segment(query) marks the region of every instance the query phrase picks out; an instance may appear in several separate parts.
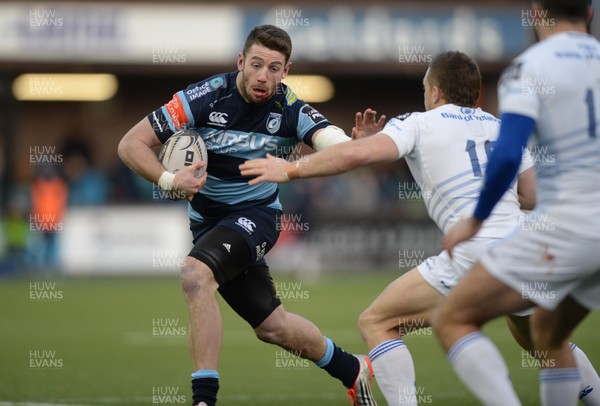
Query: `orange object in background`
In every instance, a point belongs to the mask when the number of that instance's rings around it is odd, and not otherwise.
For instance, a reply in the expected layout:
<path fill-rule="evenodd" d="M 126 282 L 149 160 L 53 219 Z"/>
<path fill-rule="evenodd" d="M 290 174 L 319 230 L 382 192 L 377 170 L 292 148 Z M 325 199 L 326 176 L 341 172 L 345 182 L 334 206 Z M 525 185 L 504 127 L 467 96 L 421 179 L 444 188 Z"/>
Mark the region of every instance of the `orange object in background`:
<path fill-rule="evenodd" d="M 30 227 L 36 231 L 43 232 L 56 232 L 62 230 L 62 221 L 67 204 L 68 196 L 68 187 L 65 181 L 52 169 L 47 169 L 45 167 L 40 176 L 36 177 L 31 185 L 31 210 Z"/>

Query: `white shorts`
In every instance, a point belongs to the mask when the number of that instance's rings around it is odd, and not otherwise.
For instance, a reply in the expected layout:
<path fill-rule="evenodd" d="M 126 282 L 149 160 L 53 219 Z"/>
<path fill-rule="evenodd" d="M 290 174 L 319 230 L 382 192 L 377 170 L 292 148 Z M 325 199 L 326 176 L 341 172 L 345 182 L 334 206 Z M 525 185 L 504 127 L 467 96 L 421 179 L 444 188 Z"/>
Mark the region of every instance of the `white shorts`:
<path fill-rule="evenodd" d="M 478 238 L 477 237 L 469 240 L 456 246 L 453 252 L 453 256 L 451 259 L 446 249 L 437 256 L 433 256 L 428 258 L 417 267 L 418 271 L 428 283 L 443 295 L 447 297 L 450 291 L 471 268 L 487 250 L 501 240 L 497 238 Z M 533 308 L 514 313 L 517 316 L 527 316 L 533 314 Z"/>
<path fill-rule="evenodd" d="M 437 256 L 433 256 L 428 258 L 417 267 L 419 272 L 428 283 L 442 294 L 447 297 L 450 291 L 476 262 L 478 258 L 484 254 L 491 244 L 498 241 L 498 239 L 484 238 L 474 238 L 458 245 L 453 251 L 453 257 L 451 258 L 446 250 L 442 252 Z"/>
<path fill-rule="evenodd" d="M 600 229 L 596 239 L 582 236 L 561 228 L 561 222 L 556 220 L 541 223 L 532 217 L 531 222 L 521 226 L 509 237 L 493 245 L 480 260 L 488 271 L 498 279 L 520 293 L 523 297 L 548 310 L 554 310 L 565 297 L 569 296 L 588 309 L 600 309 Z"/>

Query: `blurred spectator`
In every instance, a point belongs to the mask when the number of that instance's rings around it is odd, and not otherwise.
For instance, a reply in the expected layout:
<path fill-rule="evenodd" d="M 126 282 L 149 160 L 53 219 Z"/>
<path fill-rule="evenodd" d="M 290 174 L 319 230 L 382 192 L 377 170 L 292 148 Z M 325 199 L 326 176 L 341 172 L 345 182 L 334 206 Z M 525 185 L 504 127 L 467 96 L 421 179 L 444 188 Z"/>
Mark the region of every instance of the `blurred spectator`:
<path fill-rule="evenodd" d="M 29 210 L 29 200 L 28 191 L 14 186 L 9 195 L 10 196 L 5 213 L 2 229 L 4 235 L 5 255 L 5 270 L 11 273 L 23 270 L 26 266 L 26 253 L 29 236 L 29 223 L 27 218 L 27 214 Z"/>
<path fill-rule="evenodd" d="M 30 227 L 32 240 L 31 251 L 35 266 L 56 269 L 58 265 L 58 258 L 57 233 L 63 230 L 63 220 L 68 198 L 68 187 L 64 179 L 60 177 L 55 166 L 41 166 L 38 174 L 31 184 L 31 204 Z"/>
<path fill-rule="evenodd" d="M 107 203 L 109 186 L 107 178 L 105 174 L 94 167 L 90 147 L 86 142 L 79 140 L 76 136 L 72 135 L 67 138 L 67 142 L 63 148 L 64 164 L 64 170 L 69 186 L 69 195 L 68 202 L 70 206 L 93 205 L 99 205 Z"/>

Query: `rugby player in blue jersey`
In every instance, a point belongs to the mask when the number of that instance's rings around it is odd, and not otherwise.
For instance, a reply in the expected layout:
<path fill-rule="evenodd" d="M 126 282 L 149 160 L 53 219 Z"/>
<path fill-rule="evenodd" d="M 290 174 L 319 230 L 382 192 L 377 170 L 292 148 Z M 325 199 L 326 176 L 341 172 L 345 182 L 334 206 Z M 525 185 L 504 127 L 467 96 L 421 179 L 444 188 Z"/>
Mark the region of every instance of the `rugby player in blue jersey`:
<path fill-rule="evenodd" d="M 277 225 L 282 211 L 276 184 L 267 182 L 250 187 L 247 177 L 242 177 L 238 167 L 248 159 L 264 157 L 268 154 L 285 158 L 300 141 L 318 150 L 350 139 L 315 109 L 298 98 L 290 88 L 280 82 L 290 69 L 291 40 L 286 32 L 274 26 L 264 25 L 252 29 L 237 60 L 237 71 L 213 76 L 176 93 L 170 101 L 144 118 L 125 135 L 119 146 L 119 156 L 132 170 L 165 190 L 174 190 L 188 194 L 190 224 L 194 245 L 181 270 L 181 284 L 187 300 L 191 320 L 190 341 L 195 371 L 192 375 L 193 405 L 215 406 L 219 384 L 218 364 L 223 332 L 221 315 L 216 296 L 217 291 L 235 312 L 249 323 L 260 340 L 277 345 L 314 362 L 344 384 L 354 405 L 376 405 L 371 390 L 373 371 L 368 357 L 351 355 L 335 345 L 329 338 L 324 337 L 313 323 L 297 315 L 285 311 L 277 295 L 264 256 L 274 246 L 279 234 Z M 166 172 L 153 151 L 177 131 L 185 128 L 193 128 L 201 135 L 207 147 L 209 165 L 205 174 L 197 178 L 192 174 L 205 163 L 190 166 L 176 174 Z"/>

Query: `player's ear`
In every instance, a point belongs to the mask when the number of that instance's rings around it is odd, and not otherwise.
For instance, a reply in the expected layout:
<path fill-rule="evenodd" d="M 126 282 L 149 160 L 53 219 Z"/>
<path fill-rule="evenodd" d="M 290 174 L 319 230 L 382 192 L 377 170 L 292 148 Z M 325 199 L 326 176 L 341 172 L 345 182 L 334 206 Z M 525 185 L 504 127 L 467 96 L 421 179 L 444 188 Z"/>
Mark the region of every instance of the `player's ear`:
<path fill-rule="evenodd" d="M 291 67 L 292 62 L 290 61 L 289 61 L 284 65 L 282 79 L 286 77 L 288 75 L 290 67 Z"/>
<path fill-rule="evenodd" d="M 437 86 L 433 86 L 432 89 L 433 104 L 436 105 L 444 98 L 443 93 L 441 88 Z"/>
<path fill-rule="evenodd" d="M 238 55 L 237 63 L 237 67 L 239 71 L 242 71 L 244 66 L 244 57 L 243 52 L 240 52 Z"/>
<path fill-rule="evenodd" d="M 592 6 L 588 6 L 587 19 L 587 24 L 590 24 L 594 16 L 594 10 Z"/>

